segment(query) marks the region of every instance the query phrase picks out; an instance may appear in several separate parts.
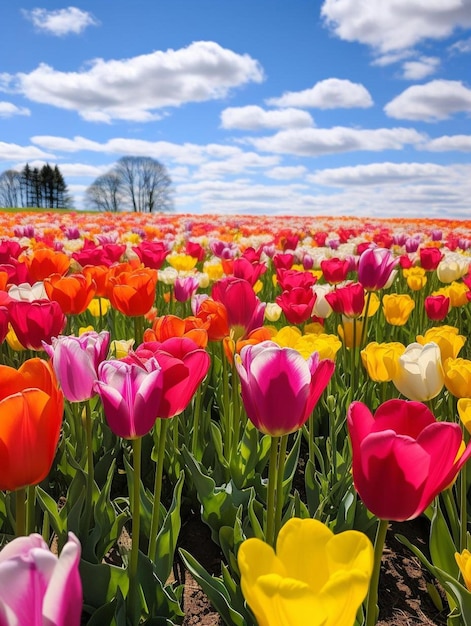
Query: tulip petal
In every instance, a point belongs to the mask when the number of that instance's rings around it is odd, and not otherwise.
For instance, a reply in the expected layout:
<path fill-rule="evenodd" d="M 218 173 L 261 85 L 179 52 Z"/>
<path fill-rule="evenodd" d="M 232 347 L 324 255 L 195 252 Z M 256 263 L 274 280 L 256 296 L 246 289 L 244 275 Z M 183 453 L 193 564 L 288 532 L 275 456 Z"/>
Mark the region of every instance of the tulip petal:
<path fill-rule="evenodd" d="M 393 430 L 398 434 L 409 436 L 415 440 L 425 428 L 436 422 L 433 414 L 427 406 L 421 402 L 411 401 L 405 402 L 399 399 L 392 399 L 380 405 L 374 415 L 374 425 L 371 432 L 376 432 L 389 429 Z"/>

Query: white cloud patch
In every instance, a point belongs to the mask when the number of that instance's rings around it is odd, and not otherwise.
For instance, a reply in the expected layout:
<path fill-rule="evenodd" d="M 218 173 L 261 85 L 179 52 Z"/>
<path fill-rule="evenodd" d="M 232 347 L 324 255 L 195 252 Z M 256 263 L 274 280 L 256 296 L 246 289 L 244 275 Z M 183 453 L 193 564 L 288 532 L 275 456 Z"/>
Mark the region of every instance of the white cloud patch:
<path fill-rule="evenodd" d="M 61 72 L 44 63 L 28 74 L 19 72 L 14 78 L 17 90 L 30 100 L 77 112 L 86 121 L 110 122 L 114 119 L 143 122 L 154 120 L 162 116 L 157 111 L 166 107 L 175 107 L 191 102 L 200 102 L 227 97 L 230 90 L 250 82 L 261 82 L 264 78 L 263 71 L 258 62 L 246 54 L 238 54 L 210 41 L 200 41 L 178 50 L 156 51 L 152 53 L 121 60 L 94 59 L 87 69 L 74 72 Z"/>
<path fill-rule="evenodd" d="M 70 34 L 80 34 L 89 26 L 99 25 L 97 20 L 88 12 L 75 7 L 69 7 L 63 9 L 53 10 L 49 10 L 42 8 L 35 8 L 30 11 L 24 10 L 22 12 L 25 17 L 31 21 L 36 29 L 41 32 L 56 36 L 64 36 Z"/>
<path fill-rule="evenodd" d="M 413 129 L 401 128 L 395 128 L 389 129 L 383 128 L 371 130 L 367 129 L 356 129 L 345 127 L 335 127 L 328 129 L 309 129 L 281 131 L 270 137 L 247 139 L 247 142 L 251 143 L 260 150 L 269 152 L 291 154 L 299 156 L 316 156 L 328 154 L 336 154 L 355 151 L 370 151 L 399 150 L 408 144 L 418 144 L 424 142 L 424 136 Z"/>
<path fill-rule="evenodd" d="M 325 0 L 322 6 L 321 13 L 327 27 L 343 40 L 362 43 L 372 47 L 378 55 L 413 47 L 427 39 L 443 39 L 460 29 L 471 27 L 471 3 L 466 0 L 370 0 L 366 2 L 358 2 L 358 0 Z"/>
<path fill-rule="evenodd" d="M 452 45 L 448 49 L 451 54 L 465 54 L 471 52 L 471 37 L 460 40 L 456 42 Z"/>
<path fill-rule="evenodd" d="M 429 163 L 396 163 L 387 162 L 365 165 L 325 169 L 315 173 L 308 179 L 317 184 L 332 186 L 351 186 L 395 184 L 401 184 L 405 182 L 416 182 L 422 179 L 432 180 L 445 177 L 448 171 L 447 167 Z"/>
<path fill-rule="evenodd" d="M 437 152 L 452 151 L 471 152 L 471 135 L 456 135 L 452 136 L 444 136 L 436 138 L 425 144 L 424 149 L 431 151 Z"/>
<path fill-rule="evenodd" d="M 293 107 L 327 109 L 348 108 L 367 108 L 373 105 L 373 101 L 367 89 L 362 85 L 345 79 L 329 78 L 316 83 L 312 88 L 296 92 L 285 92 L 281 97 L 269 99 L 266 101 L 268 105 L 282 107 Z"/>
<path fill-rule="evenodd" d="M 3 142 L 0 141 L 0 161 L 31 161 L 34 159 L 43 159 L 47 160 L 51 159 L 55 159 L 55 155 L 44 151 L 34 146 L 22 146 L 15 144 Z"/>
<path fill-rule="evenodd" d="M 277 180 L 291 180 L 304 177 L 308 170 L 305 166 L 299 165 L 301 166 L 281 166 L 275 167 L 265 172 L 265 176 Z"/>
<path fill-rule="evenodd" d="M 19 107 L 10 102 L 0 101 L 0 118 L 6 118 L 15 116 L 19 115 L 24 116 L 29 116 L 31 113 L 29 109 L 23 107 Z"/>
<path fill-rule="evenodd" d="M 426 57 L 422 56 L 417 60 L 404 62 L 402 67 L 403 69 L 403 78 L 407 80 L 421 80 L 435 73 L 440 65 L 440 59 L 436 57 Z"/>
<path fill-rule="evenodd" d="M 256 130 L 268 128 L 300 128 L 313 126 L 313 120 L 311 116 L 308 112 L 293 108 L 289 108 L 281 110 L 272 110 L 268 111 L 258 106 L 233 107 L 227 108 L 221 112 L 221 127 L 227 129 Z"/>
<path fill-rule="evenodd" d="M 385 113 L 390 117 L 397 119 L 403 119 L 425 121 L 431 122 L 450 118 L 454 114 L 462 112 L 471 114 L 471 89 L 467 88 L 461 81 L 435 80 L 426 84 L 411 86 L 387 104 L 384 108 Z"/>

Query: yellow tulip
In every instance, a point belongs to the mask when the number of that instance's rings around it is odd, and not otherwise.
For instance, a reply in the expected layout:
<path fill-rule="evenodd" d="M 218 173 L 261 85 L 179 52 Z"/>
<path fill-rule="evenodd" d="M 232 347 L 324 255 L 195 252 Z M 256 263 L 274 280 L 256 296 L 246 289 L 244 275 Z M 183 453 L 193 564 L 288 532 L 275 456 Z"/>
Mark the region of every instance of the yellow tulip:
<path fill-rule="evenodd" d="M 19 341 L 10 323 L 8 326 L 8 330 L 7 334 L 5 338 L 7 342 L 11 349 L 18 352 L 26 350 L 25 349 L 25 348 Z"/>
<path fill-rule="evenodd" d="M 374 342 L 370 342 L 361 352 L 362 363 L 367 371 L 368 375 L 373 381 L 380 382 L 390 382 L 397 372 L 399 357 L 405 352 L 405 346 L 398 342 L 386 342 L 382 343 Z"/>
<path fill-rule="evenodd" d="M 455 558 L 468 591 L 471 591 L 471 554 L 468 549 L 464 549 L 461 553 L 455 552 Z"/>
<path fill-rule="evenodd" d="M 471 432 L 471 398 L 469 397 L 459 399 L 457 403 L 458 413 L 461 421 L 463 425 L 470 434 Z"/>
<path fill-rule="evenodd" d="M 383 306 L 383 311 L 386 321 L 390 324 L 396 326 L 402 326 L 406 324 L 412 311 L 415 306 L 415 301 L 407 294 L 387 294 L 383 296 L 382 302 Z"/>
<path fill-rule="evenodd" d="M 302 333 L 300 329 L 294 326 L 285 326 L 280 329 L 272 339 L 276 343 L 282 347 L 289 347 L 294 348 L 296 344 L 299 340 L 302 335 Z"/>
<path fill-rule="evenodd" d="M 445 386 L 452 395 L 458 398 L 465 398 L 471 395 L 471 361 L 463 358 L 447 358 L 444 363 Z"/>
<path fill-rule="evenodd" d="M 403 274 L 406 279 L 408 287 L 413 291 L 419 291 L 426 285 L 427 279 L 426 274 L 426 270 L 421 267 L 411 267 L 403 270 Z"/>
<path fill-rule="evenodd" d="M 79 327 L 79 336 L 80 336 L 88 332 L 94 331 L 95 330 L 93 326 L 91 325 L 84 327 Z"/>
<path fill-rule="evenodd" d="M 208 275 L 210 282 L 214 282 L 220 279 L 224 274 L 222 265 L 220 261 L 209 261 L 204 263 L 203 271 Z"/>
<path fill-rule="evenodd" d="M 181 253 L 177 253 L 168 256 L 167 259 L 168 264 L 179 272 L 191 271 L 197 265 L 198 259 L 189 255 Z"/>
<path fill-rule="evenodd" d="M 356 612 L 367 594 L 373 566 L 373 547 L 367 536 L 358 531 L 350 530 L 334 535 L 330 529 L 318 520 L 291 518 L 280 531 L 275 552 L 272 547 L 259 539 L 251 538 L 243 542 L 238 553 L 238 562 L 241 574 L 241 589 L 260 626 L 305 626 L 307 622 L 312 626 L 351 626 L 355 623 Z"/>
<path fill-rule="evenodd" d="M 87 308 L 93 317 L 99 317 L 106 314 L 110 307 L 110 301 L 106 298 L 101 297 L 99 298 L 93 298 Z"/>
<path fill-rule="evenodd" d="M 459 330 L 455 327 L 447 325 L 432 327 L 423 335 L 418 335 L 416 338 L 417 342 L 423 345 L 430 342 L 434 342 L 439 346 L 441 355 L 442 362 L 445 362 L 449 358 L 456 358 L 461 349 L 466 341 L 466 337 L 458 334 Z"/>
<path fill-rule="evenodd" d="M 364 308 L 362 312 L 362 316 L 364 317 L 366 312 L 366 307 L 368 304 L 367 317 L 369 318 L 373 316 L 378 310 L 380 305 L 380 301 L 376 293 L 370 292 L 369 298 L 365 299 L 365 304 Z"/>
<path fill-rule="evenodd" d="M 293 347 L 306 359 L 315 352 L 318 352 L 320 359 L 329 359 L 335 361 L 336 354 L 341 348 L 342 344 L 337 335 L 322 333 L 311 333 L 301 336 Z"/>
<path fill-rule="evenodd" d="M 338 326 L 338 333 L 342 341 L 346 347 L 351 348 L 353 347 L 354 343 L 357 348 L 360 345 L 363 325 L 363 321 L 359 319 L 349 318 L 342 316 L 342 324 Z"/>
<path fill-rule="evenodd" d="M 110 345 L 110 351 L 114 358 L 119 359 L 126 357 L 129 353 L 135 342 L 134 338 L 127 340 L 113 340 Z"/>
<path fill-rule="evenodd" d="M 468 288 L 466 284 L 462 282 L 454 282 L 449 285 L 447 290 L 447 294 L 450 298 L 450 302 L 451 306 L 457 308 L 462 306 L 466 306 L 469 302 L 467 296 Z"/>

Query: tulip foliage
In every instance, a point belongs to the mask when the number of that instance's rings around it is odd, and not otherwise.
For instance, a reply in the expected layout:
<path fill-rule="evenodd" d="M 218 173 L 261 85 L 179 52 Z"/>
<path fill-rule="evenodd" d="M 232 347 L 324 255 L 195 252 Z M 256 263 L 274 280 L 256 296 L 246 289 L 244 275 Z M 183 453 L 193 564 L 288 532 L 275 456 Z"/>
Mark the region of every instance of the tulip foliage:
<path fill-rule="evenodd" d="M 109 626 L 180 625 L 185 618 L 182 578 L 172 575 L 183 561 L 227 626 L 299 625 L 372 626 L 383 616 L 377 603 L 383 545 L 402 523 L 420 518 L 430 527 L 427 550 L 401 538 L 444 590 L 450 625 L 471 625 L 470 457 L 471 409 L 471 223 L 289 218 L 201 217 L 125 215 L 88 217 L 32 212 L 0 215 L 0 547 L 0 625 L 28 624 Z M 192 517 L 204 524 L 221 557 L 221 572 L 212 574 L 182 544 L 181 529 Z"/>

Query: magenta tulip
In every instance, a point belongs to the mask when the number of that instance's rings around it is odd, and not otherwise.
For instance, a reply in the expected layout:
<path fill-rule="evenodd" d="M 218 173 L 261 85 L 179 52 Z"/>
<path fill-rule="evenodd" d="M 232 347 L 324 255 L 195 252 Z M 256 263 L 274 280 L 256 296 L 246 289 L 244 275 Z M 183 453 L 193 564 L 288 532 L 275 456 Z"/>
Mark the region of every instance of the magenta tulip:
<path fill-rule="evenodd" d="M 217 281 L 213 286 L 211 294 L 212 299 L 223 304 L 226 307 L 229 326 L 233 334 L 235 340 L 245 337 L 254 329 L 262 326 L 264 321 L 264 315 L 266 304 L 262 303 L 256 295 L 250 283 L 246 280 L 230 276 Z"/>
<path fill-rule="evenodd" d="M 66 318 L 62 311 L 58 302 L 43 299 L 30 302 L 12 300 L 8 306 L 10 315 L 10 322 L 17 337 L 23 347 L 34 350 L 39 350 L 43 349 L 43 342 L 51 343 L 52 337 L 57 337 L 63 330 L 66 324 Z"/>
<path fill-rule="evenodd" d="M 366 290 L 371 291 L 381 289 L 387 284 L 396 266 L 399 262 L 398 258 L 393 256 L 390 250 L 383 248 L 368 248 L 361 253 L 358 265 L 358 280 Z"/>
<path fill-rule="evenodd" d="M 98 380 L 95 384 L 95 389 L 99 394 L 103 404 L 105 417 L 111 429 L 116 435 L 128 439 L 135 439 L 145 435 L 151 430 L 157 417 L 163 390 L 164 380 L 161 367 L 155 358 L 151 358 L 144 362 L 134 355 L 131 362 L 112 360 L 102 362 L 98 368 Z M 176 379 L 185 377 L 186 367 L 180 362 L 176 360 L 171 366 Z"/>
<path fill-rule="evenodd" d="M 282 294 L 276 297 L 276 303 L 282 310 L 287 320 L 291 324 L 301 324 L 310 320 L 313 314 L 313 309 L 316 301 L 317 295 L 310 287 L 295 287 L 291 289 L 283 291 Z"/>
<path fill-rule="evenodd" d="M 438 422 L 427 406 L 419 402 L 394 399 L 381 404 L 373 416 L 367 406 L 360 402 L 353 402 L 349 407 L 347 421 L 352 446 L 354 486 L 365 505 L 379 519 L 401 521 L 415 518 L 423 512 L 440 492 L 449 486 L 471 454 L 470 444 L 461 455 L 462 434 L 460 426 L 456 423 Z"/>
<path fill-rule="evenodd" d="M 314 353 L 306 360 L 293 348 L 283 348 L 271 341 L 265 341 L 258 344 L 243 346 L 240 356 L 236 355 L 236 366 L 240 377 L 242 398 L 248 417 L 261 432 L 275 437 L 291 433 L 301 428 L 308 418 L 331 378 L 335 367 L 333 361 L 326 359 L 320 361 L 318 353 Z"/>
<path fill-rule="evenodd" d="M 73 533 L 69 533 L 69 539 L 62 551 L 59 558 L 49 550 L 47 545 L 39 534 L 15 538 L 0 551 L 0 626 L 79 626 L 81 622 L 82 606 L 82 585 L 78 569 L 81 551 L 80 543 Z"/>
<path fill-rule="evenodd" d="M 179 302 L 185 302 L 189 300 L 196 292 L 199 287 L 199 279 L 195 276 L 187 276 L 189 277 L 178 278 L 175 280 L 174 289 L 174 295 L 175 299 Z"/>
<path fill-rule="evenodd" d="M 81 402 L 91 398 L 97 393 L 93 386 L 98 377 L 97 373 L 99 364 L 107 357 L 110 335 L 108 331 L 97 332 L 91 331 L 82 334 L 78 337 L 72 336 L 61 336 L 52 339 L 52 345 L 44 344 L 44 348 L 52 360 L 53 367 L 65 397 L 69 402 Z"/>

